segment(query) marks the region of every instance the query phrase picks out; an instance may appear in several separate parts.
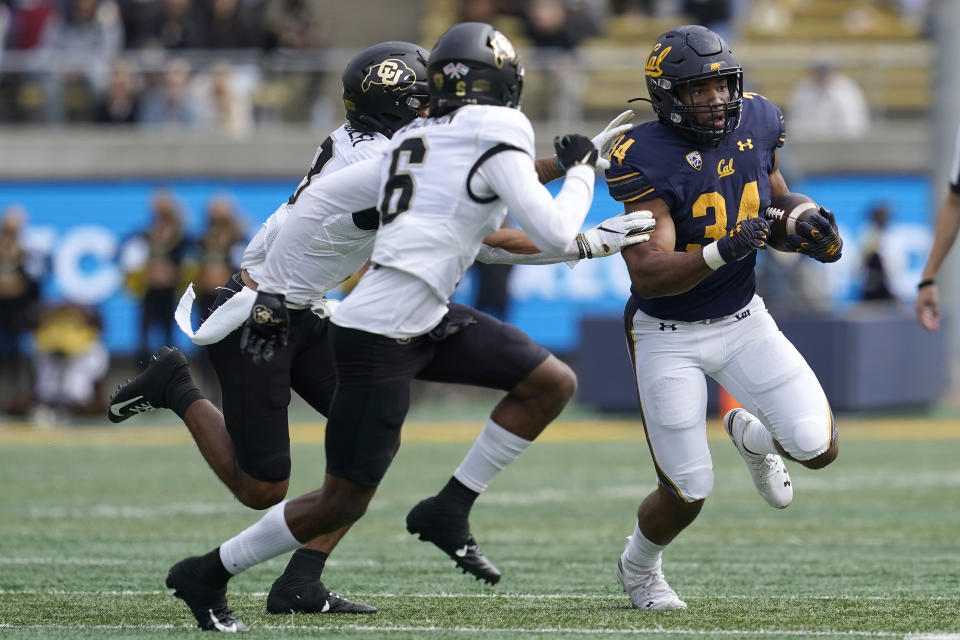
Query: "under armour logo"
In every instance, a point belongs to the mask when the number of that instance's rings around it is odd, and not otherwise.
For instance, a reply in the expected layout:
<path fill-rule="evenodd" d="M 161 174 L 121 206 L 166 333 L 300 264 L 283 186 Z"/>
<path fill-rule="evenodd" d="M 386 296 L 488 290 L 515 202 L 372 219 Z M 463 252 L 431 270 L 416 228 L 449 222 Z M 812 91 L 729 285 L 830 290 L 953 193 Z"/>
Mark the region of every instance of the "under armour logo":
<path fill-rule="evenodd" d="M 746 143 L 738 140 L 736 143 L 738 147 L 741 152 L 747 149 L 753 149 L 754 147 L 753 143 L 751 138 L 747 138 Z"/>
<path fill-rule="evenodd" d="M 677 325 L 675 324 L 670 324 L 661 322 L 660 325 L 659 330 L 662 331 L 666 331 L 668 327 L 669 327 L 671 331 L 677 331 Z"/>

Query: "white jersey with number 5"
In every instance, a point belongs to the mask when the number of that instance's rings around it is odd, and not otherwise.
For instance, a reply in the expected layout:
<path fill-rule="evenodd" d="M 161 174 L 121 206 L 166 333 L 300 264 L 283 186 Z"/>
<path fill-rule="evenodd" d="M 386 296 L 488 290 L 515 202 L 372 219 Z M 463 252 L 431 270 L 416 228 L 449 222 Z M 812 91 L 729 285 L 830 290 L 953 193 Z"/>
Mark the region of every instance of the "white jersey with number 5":
<path fill-rule="evenodd" d="M 400 339 L 424 334 L 440 322 L 456 286 L 477 255 L 484 237 L 500 228 L 509 209 L 537 247 L 545 251 L 560 251 L 570 244 L 582 224 L 592 198 L 594 178 L 592 167 L 572 167 L 556 199 L 539 183 L 534 164 L 534 134 L 528 118 L 518 110 L 497 106 L 469 105 L 441 117 L 416 120 L 397 132 L 390 142 L 380 168 L 381 182 L 378 198 L 381 220 L 371 259 L 375 268 L 368 272 L 334 315 L 334 324 Z"/>

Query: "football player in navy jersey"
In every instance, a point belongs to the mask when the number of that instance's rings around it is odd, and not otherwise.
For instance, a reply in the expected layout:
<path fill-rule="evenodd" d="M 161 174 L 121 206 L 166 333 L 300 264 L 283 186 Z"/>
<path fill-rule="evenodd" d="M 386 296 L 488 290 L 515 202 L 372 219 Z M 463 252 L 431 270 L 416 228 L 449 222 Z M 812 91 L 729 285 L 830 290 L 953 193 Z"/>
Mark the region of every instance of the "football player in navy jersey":
<path fill-rule="evenodd" d="M 624 314 L 626 335 L 634 368 L 645 431 L 659 485 L 639 506 L 636 526 L 617 565 L 616 576 L 636 609 L 683 609 L 687 606 L 666 583 L 661 568 L 661 552 L 697 516 L 713 486 L 712 464 L 706 436 L 707 375 L 711 376 L 743 405 L 724 416 L 724 427 L 749 468 L 758 492 L 775 508 L 786 508 L 792 499 L 792 485 L 782 457 L 816 470 L 837 458 L 837 432 L 830 406 L 811 368 L 779 330 L 755 292 L 755 251 L 764 248 L 769 226 L 761 214 L 773 196 L 789 191 L 778 167 L 778 150 L 785 142 L 785 129 L 780 109 L 758 94 L 744 93 L 741 68 L 723 38 L 702 26 L 688 25 L 666 32 L 654 45 L 645 66 L 647 88 L 657 119 L 635 127 L 615 143 L 607 176 L 609 192 L 629 210 L 652 210 L 658 227 L 650 242 L 623 251 L 633 287 Z M 822 207 L 811 223 L 789 238 L 791 248 L 823 262 L 839 260 L 842 245 L 832 213 Z"/>

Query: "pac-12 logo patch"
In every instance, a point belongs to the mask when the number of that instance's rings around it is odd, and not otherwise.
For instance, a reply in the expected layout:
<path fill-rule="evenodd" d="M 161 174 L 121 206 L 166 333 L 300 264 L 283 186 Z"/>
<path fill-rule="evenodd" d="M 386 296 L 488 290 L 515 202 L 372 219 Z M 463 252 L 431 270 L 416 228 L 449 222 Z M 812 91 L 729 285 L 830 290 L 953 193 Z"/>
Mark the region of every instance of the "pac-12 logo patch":
<path fill-rule="evenodd" d="M 390 58 L 370 67 L 361 84 L 362 91 L 366 92 L 374 85 L 381 85 L 397 90 L 405 88 L 417 81 L 416 74 L 406 63 L 399 59 Z"/>
<path fill-rule="evenodd" d="M 702 158 L 699 151 L 693 151 L 684 156 L 689 165 L 696 170 L 701 170 L 702 164 Z"/>

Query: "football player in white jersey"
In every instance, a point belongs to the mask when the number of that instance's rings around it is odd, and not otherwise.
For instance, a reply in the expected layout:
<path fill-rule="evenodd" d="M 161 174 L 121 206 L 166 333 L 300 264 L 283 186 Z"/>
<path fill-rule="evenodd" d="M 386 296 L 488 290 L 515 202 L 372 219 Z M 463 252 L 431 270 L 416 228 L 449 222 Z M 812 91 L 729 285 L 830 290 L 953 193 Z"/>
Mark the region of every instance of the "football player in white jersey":
<path fill-rule="evenodd" d="M 453 27 L 439 41 L 430 69 L 431 109 L 436 109 L 427 126 L 404 129 L 383 161 L 360 162 L 320 180 L 304 191 L 303 215 L 291 216 L 269 254 L 255 303 L 244 329 L 244 351 L 265 360 L 285 343 L 290 321 L 284 298 L 291 275 L 320 243 L 316 234 L 303 231 L 328 216 L 365 209 L 381 201 L 381 227 L 374 247 L 372 267 L 341 308 L 352 322 L 379 329 L 383 313 L 395 317 L 383 334 L 330 324 L 338 381 L 327 428 L 327 475 L 322 489 L 276 505 L 260 521 L 204 556 L 185 559 L 172 567 L 166 581 L 188 604 L 198 620 L 213 619 L 207 627 L 237 629 L 238 621 L 227 615 L 226 588 L 229 578 L 256 564 L 300 546 L 303 541 L 346 527 L 362 515 L 398 446 L 399 429 L 407 409 L 409 383 L 415 376 L 502 388 L 508 392 L 462 466 L 470 483 L 478 489 L 530 442 L 514 432 L 535 434 L 558 413 L 574 390 L 575 379 L 567 367 L 510 325 L 489 325 L 479 312 L 447 313 L 449 294 L 480 249 L 481 240 L 500 226 L 508 207 L 543 253 L 562 257 L 572 245 L 590 204 L 597 151 L 589 139 L 573 135 L 557 141 L 557 163 L 566 170 L 566 180 L 556 200 L 539 184 L 532 160 L 533 134 L 528 120 L 511 107 L 518 106 L 522 72 L 510 42 L 487 24 L 466 23 Z M 500 362 L 497 341 L 516 344 L 520 348 Z M 413 260 L 393 248 L 397 242 L 407 244 Z M 484 326 L 501 326 L 499 336 L 480 333 Z M 385 174 L 382 195 L 377 188 L 382 163 Z M 405 215 L 423 225 L 401 222 Z M 276 247 L 288 242 L 281 256 Z"/>
<path fill-rule="evenodd" d="M 422 88 L 424 50 L 409 43 L 383 43 L 360 53 L 344 72 L 344 97 L 349 122 L 332 133 L 319 147 L 310 170 L 293 195 L 266 222 L 248 246 L 241 271 L 224 288 L 211 316 L 194 335 L 188 321 L 192 290 L 183 296 L 177 322 L 199 344 L 207 344 L 224 390 L 224 416 L 194 388 L 182 353 L 165 348 L 142 375 L 120 387 L 111 400 L 110 419 L 117 423 L 141 411 L 171 406 L 183 417 L 207 461 L 243 503 L 256 508 L 266 508 L 280 501 L 286 493 L 290 468 L 286 410 L 291 386 L 324 415 L 335 385 L 331 357 L 327 344 L 326 318 L 335 303 L 323 296 L 359 267 L 370 254 L 380 214 L 373 208 L 324 216 L 322 233 L 315 235 L 316 245 L 306 252 L 308 258 L 289 279 L 286 302 L 291 317 L 290 344 L 274 351 L 273 357 L 257 366 L 240 357 L 238 324 L 249 311 L 266 254 L 289 217 L 331 197 L 325 190 L 312 186 L 314 179 L 381 151 L 398 120 L 412 117 L 413 109 L 425 103 Z M 283 575 L 274 584 L 266 601 L 269 613 L 322 612 L 365 613 L 375 609 L 340 597 L 326 590 L 319 578 L 326 558 L 348 527 L 318 537 L 294 553 Z M 646 214 L 612 219 L 578 236 L 568 249 L 553 256 L 522 256 L 484 244 L 484 261 L 546 263 L 607 255 L 648 237 L 641 232 L 652 226 Z M 458 558 L 464 569 L 493 583 L 500 575 L 475 547 L 469 554 Z M 195 612 L 202 627 L 230 626 L 230 612 L 220 608 L 211 616 L 208 611 Z M 599 149 L 621 132 L 625 112 L 593 140 Z M 517 250 L 530 251 L 525 235 L 515 230 L 494 235 Z M 537 171 L 543 180 L 560 175 L 554 158 L 537 160 Z M 380 89 L 372 79 L 387 77 L 399 80 L 398 86 Z"/>

